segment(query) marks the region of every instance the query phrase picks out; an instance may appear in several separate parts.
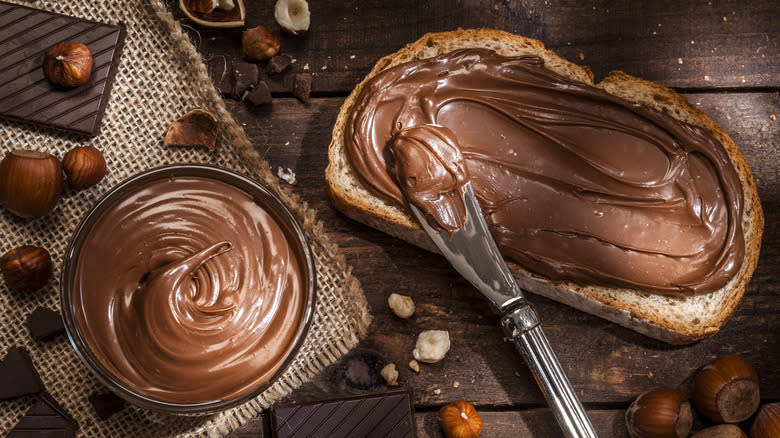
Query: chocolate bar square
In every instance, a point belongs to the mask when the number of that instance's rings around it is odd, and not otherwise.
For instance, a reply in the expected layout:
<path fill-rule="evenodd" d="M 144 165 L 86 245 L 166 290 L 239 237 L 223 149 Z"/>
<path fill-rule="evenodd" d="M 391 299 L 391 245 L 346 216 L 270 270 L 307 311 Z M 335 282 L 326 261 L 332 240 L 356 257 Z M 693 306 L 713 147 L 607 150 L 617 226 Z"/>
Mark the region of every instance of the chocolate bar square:
<path fill-rule="evenodd" d="M 329 438 L 362 438 L 376 436 L 390 438 L 401 438 L 414 437 L 416 433 L 411 393 L 407 390 L 398 390 L 381 393 L 307 403 L 276 406 L 272 408 L 271 421 L 274 436 L 278 438 L 301 438 L 306 437 Z"/>
<path fill-rule="evenodd" d="M 90 136 L 96 136 L 109 99 L 111 87 L 117 70 L 126 32 L 123 26 L 100 23 L 4 2 L 0 2 L 0 117 L 39 125 Z M 60 88 L 47 81 L 42 69 L 44 54 L 49 48 L 63 41 L 81 42 L 89 48 L 93 58 L 93 68 L 90 78 L 86 83 L 71 89 Z"/>

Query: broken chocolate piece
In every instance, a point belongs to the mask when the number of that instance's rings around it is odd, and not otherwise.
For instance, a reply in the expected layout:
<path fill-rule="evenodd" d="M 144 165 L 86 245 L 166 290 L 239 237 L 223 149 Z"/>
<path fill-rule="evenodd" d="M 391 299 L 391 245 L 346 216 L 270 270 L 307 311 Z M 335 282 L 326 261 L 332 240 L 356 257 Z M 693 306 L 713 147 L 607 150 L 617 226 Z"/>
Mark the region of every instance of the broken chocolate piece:
<path fill-rule="evenodd" d="M 257 83 L 259 72 L 256 64 L 242 61 L 234 61 L 231 63 L 232 77 L 232 89 L 230 95 L 240 101 L 244 93 Z"/>
<path fill-rule="evenodd" d="M 0 400 L 8 400 L 25 395 L 38 393 L 42 391 L 44 387 L 28 353 L 24 348 L 16 347 L 11 347 L 0 362 Z"/>
<path fill-rule="evenodd" d="M 27 324 L 32 338 L 37 341 L 45 341 L 53 338 L 61 334 L 65 333 L 64 323 L 60 314 L 53 310 L 43 307 L 37 307 L 27 318 Z"/>
<path fill-rule="evenodd" d="M 298 404 L 278 405 L 272 408 L 271 422 L 274 435 L 278 438 L 287 438 L 321 436 L 346 437 L 361 437 L 374 436 L 398 438 L 415 437 L 416 431 L 411 395 L 408 390 L 398 390 L 384 393 Z"/>
<path fill-rule="evenodd" d="M 89 402 L 91 403 L 95 410 L 96 414 L 100 419 L 105 420 L 109 418 L 115 413 L 120 411 L 124 408 L 125 404 L 124 400 L 114 394 L 109 392 L 110 393 L 102 393 L 94 394 L 88 397 Z"/>
<path fill-rule="evenodd" d="M 273 56 L 268 62 L 267 71 L 270 75 L 274 75 L 280 73 L 290 66 L 292 62 L 292 56 L 285 54 Z"/>
<path fill-rule="evenodd" d="M 245 96 L 244 101 L 249 103 L 254 106 L 261 106 L 272 102 L 272 96 L 268 84 L 264 81 L 259 81 L 251 91 Z"/>
<path fill-rule="evenodd" d="M 96 22 L 4 2 L 0 2 L 0 40 L 2 44 L 2 66 L 0 72 L 0 117 L 91 136 L 97 135 L 108 102 L 113 81 L 117 70 L 126 32 L 124 27 Z M 93 54 L 93 65 L 90 78 L 85 84 L 73 89 L 63 89 L 52 84 L 45 78 L 42 67 L 45 51 L 63 41 L 83 42 Z"/>
<path fill-rule="evenodd" d="M 293 95 L 301 101 L 302 103 L 308 103 L 311 91 L 312 75 L 307 73 L 299 73 L 294 76 Z"/>
<path fill-rule="evenodd" d="M 75 437 L 78 426 L 77 422 L 62 408 L 52 396 L 47 393 L 42 393 L 34 405 L 29 409 L 25 415 L 8 434 L 7 438 L 51 437 Z"/>

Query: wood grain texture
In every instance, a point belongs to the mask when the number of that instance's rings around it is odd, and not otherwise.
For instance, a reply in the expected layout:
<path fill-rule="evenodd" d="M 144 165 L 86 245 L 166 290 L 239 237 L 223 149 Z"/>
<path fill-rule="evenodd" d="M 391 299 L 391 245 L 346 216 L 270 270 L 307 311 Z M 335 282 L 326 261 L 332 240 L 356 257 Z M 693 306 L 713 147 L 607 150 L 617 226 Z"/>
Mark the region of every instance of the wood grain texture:
<path fill-rule="evenodd" d="M 247 1 L 247 27 L 262 25 L 279 34 L 282 52 L 292 55 L 297 60 L 289 72 L 309 72 L 314 75 L 313 92 L 317 95 L 348 92 L 362 79 L 378 59 L 421 37 L 424 33 L 474 27 L 490 27 L 538 39 L 565 58 L 590 67 L 598 79 L 617 69 L 673 88 L 756 88 L 777 87 L 780 22 L 777 18 L 780 4 L 777 0 L 744 3 L 733 0 L 715 0 L 707 2 L 684 2 L 669 0 L 647 2 L 629 1 L 529 0 L 516 1 L 498 0 L 402 0 L 390 2 L 379 0 L 311 1 L 311 30 L 298 38 L 284 34 L 273 19 L 273 0 Z M 213 30 L 189 23 L 200 33 L 194 40 L 206 58 L 224 56 L 230 59 L 240 56 L 240 30 Z M 277 93 L 289 93 L 292 86 L 291 74 L 271 80 L 271 89 Z"/>
<path fill-rule="evenodd" d="M 602 437 L 626 437 L 623 414 L 636 395 L 653 386 L 667 385 L 689 392 L 695 370 L 722 354 L 740 354 L 754 364 L 760 376 L 763 402 L 780 401 L 780 318 L 780 287 L 777 282 L 780 257 L 780 94 L 779 48 L 780 20 L 776 19 L 780 6 L 777 0 L 745 3 L 732 0 L 714 0 L 710 2 L 529 0 L 517 1 L 496 0 L 350 1 L 311 2 L 312 30 L 298 38 L 280 33 L 283 51 L 297 59 L 288 71 L 268 79 L 275 98 L 272 104 L 257 108 L 226 99 L 227 106 L 272 168 L 292 171 L 297 176 L 295 191 L 316 210 L 328 234 L 337 242 L 364 288 L 374 322 L 355 354 L 375 354 L 399 367 L 401 385 L 413 390 L 419 437 L 441 437 L 435 418 L 439 407 L 459 397 L 474 403 L 486 422 L 483 437 L 525 436 L 556 437 L 561 435 L 533 379 L 511 345 L 504 342 L 496 318 L 482 298 L 439 257 L 347 219 L 332 207 L 325 188 L 324 173 L 332 127 L 343 99 L 379 59 L 428 32 L 471 27 L 492 27 L 536 38 L 566 58 L 590 67 L 598 78 L 616 69 L 676 88 L 731 135 L 746 156 L 756 178 L 767 222 L 759 265 L 737 311 L 716 336 L 685 347 L 670 346 L 542 297 L 530 296 L 543 321 L 547 335 Z M 419 374 L 407 367 L 418 332 L 429 329 L 449 330 L 453 346 L 446 359 L 436 364 L 422 364 Z M 240 57 L 240 30 L 215 30 L 197 27 L 192 37 L 207 61 L 222 62 Z M 344 360 L 294 392 L 287 401 L 321 399 L 351 392 L 338 372 Z M 272 14 L 273 0 L 248 1 L 247 26 L 264 25 L 279 33 Z M 418 310 L 408 321 L 395 317 L 386 305 L 387 296 L 393 292 L 413 296 Z M 313 99 L 306 105 L 291 97 L 292 75 L 299 71 L 313 74 Z M 270 436 L 262 416 L 230 436 Z M 699 418 L 694 429 L 707 426 Z"/>

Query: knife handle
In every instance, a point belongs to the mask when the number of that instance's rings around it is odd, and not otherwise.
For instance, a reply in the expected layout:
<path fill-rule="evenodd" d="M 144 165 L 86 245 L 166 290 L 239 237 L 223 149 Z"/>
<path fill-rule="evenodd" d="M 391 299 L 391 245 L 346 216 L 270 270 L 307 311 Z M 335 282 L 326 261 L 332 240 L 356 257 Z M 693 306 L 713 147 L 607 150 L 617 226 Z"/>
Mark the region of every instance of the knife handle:
<path fill-rule="evenodd" d="M 518 306 L 508 310 L 502 319 L 501 324 L 507 336 L 511 339 L 531 370 L 537 383 L 541 389 L 555 417 L 567 438 L 597 438 L 597 435 L 581 403 L 575 393 L 561 365 L 551 347 L 542 329 L 535 311 L 524 299 Z"/>

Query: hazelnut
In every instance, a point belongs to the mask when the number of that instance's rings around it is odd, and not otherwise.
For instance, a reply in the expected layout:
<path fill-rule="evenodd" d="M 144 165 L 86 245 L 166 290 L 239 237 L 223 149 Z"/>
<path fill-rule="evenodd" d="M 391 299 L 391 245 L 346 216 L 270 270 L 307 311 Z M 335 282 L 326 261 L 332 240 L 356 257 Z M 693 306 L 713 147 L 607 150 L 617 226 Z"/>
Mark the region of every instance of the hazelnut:
<path fill-rule="evenodd" d="M 397 386 L 398 382 L 397 380 L 399 376 L 399 372 L 398 372 L 394 363 L 389 363 L 380 371 L 380 375 L 385 379 L 387 386 Z"/>
<path fill-rule="evenodd" d="M 747 435 L 738 426 L 731 424 L 722 424 L 720 425 L 712 426 L 701 430 L 691 435 L 691 438 L 747 438 Z"/>
<path fill-rule="evenodd" d="M 703 367 L 697 374 L 695 378 L 691 397 L 694 405 L 698 411 L 711 420 L 720 423 L 735 423 L 743 421 L 750 417 L 758 408 L 760 403 L 760 395 L 758 375 L 752 365 L 744 359 L 735 355 L 727 355 L 719 358 Z"/>
<path fill-rule="evenodd" d="M 668 437 L 679 438 L 687 437 L 692 427 L 693 417 L 690 404 L 685 396 L 675 389 L 664 387 L 656 387 L 641 394 L 634 400 L 626 412 L 625 417 L 627 427 L 629 434 L 632 438 L 664 438 Z"/>
<path fill-rule="evenodd" d="M 182 116 L 170 125 L 164 141 L 165 146 L 201 146 L 214 150 L 219 132 L 219 125 L 215 116 L 211 113 L 203 109 L 195 109 Z"/>
<path fill-rule="evenodd" d="M 294 35 L 298 35 L 308 30 L 310 25 L 310 14 L 308 4 L 305 0 L 277 0 L 274 10 L 274 15 L 277 22 L 284 30 Z"/>
<path fill-rule="evenodd" d="M 43 216 L 50 212 L 56 204 L 62 191 L 63 181 L 61 165 L 58 159 L 53 155 L 41 152 L 24 150 L 13 150 L 6 155 L 0 163 L 0 204 L 16 215 L 22 217 L 36 217 Z"/>
<path fill-rule="evenodd" d="M 438 422 L 444 434 L 447 438 L 476 438 L 480 436 L 483 424 L 479 415 L 473 406 L 469 403 L 463 400 L 457 400 L 441 408 L 438 414 Z"/>
<path fill-rule="evenodd" d="M 388 298 L 388 304 L 393 313 L 400 318 L 405 319 L 411 317 L 415 311 L 415 306 L 413 301 L 411 297 L 392 293 Z"/>
<path fill-rule="evenodd" d="M 66 87 L 75 87 L 85 83 L 90 79 L 93 61 L 92 54 L 87 46 L 78 42 L 61 42 L 48 50 L 45 54 L 43 64 L 43 71 L 47 79 L 54 84 Z"/>
<path fill-rule="evenodd" d="M 762 406 L 758 413 L 750 430 L 750 438 L 775 438 L 780 437 L 780 403 L 770 403 Z"/>
<path fill-rule="evenodd" d="M 82 190 L 96 184 L 102 180 L 106 173 L 106 162 L 101 152 L 96 148 L 92 146 L 78 146 L 68 151 L 63 158 L 62 165 L 69 187 L 75 190 Z"/>
<path fill-rule="evenodd" d="M 0 260 L 0 269 L 5 282 L 9 287 L 20 291 L 29 290 L 35 290 L 44 286 L 48 281 L 52 274 L 52 261 L 48 251 L 40 247 L 29 245 L 25 245 L 13 249 L 5 253 Z"/>
<path fill-rule="evenodd" d="M 437 330 L 428 330 L 420 333 L 417 340 L 413 355 L 416 360 L 429 363 L 434 363 L 443 359 L 450 348 L 450 339 L 447 331 Z"/>
<path fill-rule="evenodd" d="M 280 46 L 280 42 L 276 36 L 263 26 L 259 26 L 246 30 L 242 35 L 242 51 L 245 58 L 251 61 L 261 61 L 269 59 L 278 53 Z"/>

